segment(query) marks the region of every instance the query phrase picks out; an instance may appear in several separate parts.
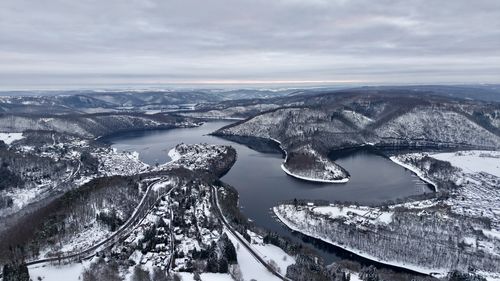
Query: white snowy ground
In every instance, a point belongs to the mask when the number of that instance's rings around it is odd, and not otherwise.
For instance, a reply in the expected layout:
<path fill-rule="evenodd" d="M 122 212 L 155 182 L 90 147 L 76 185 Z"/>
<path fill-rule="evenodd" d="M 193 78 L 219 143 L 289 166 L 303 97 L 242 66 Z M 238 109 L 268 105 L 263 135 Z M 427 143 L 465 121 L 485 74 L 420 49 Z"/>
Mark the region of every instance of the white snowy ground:
<path fill-rule="evenodd" d="M 9 145 L 13 142 L 17 140 L 23 139 L 23 133 L 0 133 L 0 140 L 1 140 L 8 145 Z"/>
<path fill-rule="evenodd" d="M 60 280 L 69 281 L 81 281 L 80 277 L 85 267 L 87 267 L 92 261 L 85 261 L 81 263 L 74 263 L 66 265 L 54 265 L 48 264 L 29 266 L 28 268 L 31 280 L 35 280 L 56 281 Z"/>
<path fill-rule="evenodd" d="M 113 148 L 105 153 L 94 154 L 99 160 L 99 173 L 106 176 L 119 175 L 132 175 L 141 173 L 146 171 L 151 167 L 140 160 L 138 152 L 128 152 L 124 151 L 120 152 L 115 148 Z"/>
<path fill-rule="evenodd" d="M 359 273 L 357 272 L 350 271 L 347 273 L 350 273 L 350 281 L 362 281 L 359 276 Z"/>
<path fill-rule="evenodd" d="M 255 233 L 247 231 L 251 238 L 251 243 L 252 247 L 262 258 L 268 262 L 274 261 L 275 262 L 279 272 L 285 275 L 288 267 L 289 266 L 295 263 L 295 258 L 289 255 L 280 248 L 276 246 L 271 244 L 267 244 L 263 243 L 263 238 Z"/>
<path fill-rule="evenodd" d="M 330 238 L 314 232 L 307 229 L 303 229 L 295 225 L 295 222 L 305 220 L 305 213 L 301 211 L 293 211 L 293 205 L 280 205 L 272 209 L 277 218 L 289 228 L 293 230 L 315 238 L 344 249 L 357 255 L 377 262 L 402 268 L 406 268 L 411 270 L 425 274 L 434 274 L 434 276 L 445 276 L 448 270 L 444 269 L 434 269 L 422 267 L 416 265 L 403 263 L 393 260 L 392 261 L 382 260 L 368 253 L 331 240 Z"/>
<path fill-rule="evenodd" d="M 282 164 L 281 167 L 284 172 L 289 175 L 296 178 L 304 180 L 313 182 L 328 183 L 345 183 L 349 181 L 349 178 L 345 178 L 337 180 L 332 180 L 316 178 L 299 175 L 299 174 L 292 172 L 285 167 L 285 164 Z"/>
<path fill-rule="evenodd" d="M 92 262 L 90 259 L 81 263 L 75 263 L 64 265 L 49 264 L 28 266 L 31 281 L 32 280 L 57 281 L 61 280 L 68 281 L 81 281 L 81 276 L 85 268 L 87 268 Z M 233 281 L 232 277 L 228 274 L 214 273 L 204 273 L 200 274 L 202 281 Z M 182 277 L 182 281 L 194 281 L 194 277 L 193 273 L 180 272 L 178 274 Z M 125 273 L 124 280 L 130 280 L 132 275 L 131 273 L 133 268 L 131 266 L 129 274 Z M 146 267 L 150 272 L 152 275 L 152 270 Z M 267 280 L 266 278 L 261 280 Z"/>
<path fill-rule="evenodd" d="M 500 151 L 480 151 L 477 150 L 473 151 L 463 151 L 448 153 L 444 153 L 430 154 L 431 157 L 439 160 L 446 161 L 450 162 L 452 166 L 458 167 L 467 173 L 474 173 L 485 172 L 495 176 L 500 177 Z"/>
<path fill-rule="evenodd" d="M 201 280 L 206 281 L 234 281 L 232 277 L 228 274 L 214 273 L 201 273 L 200 276 Z M 194 281 L 194 274 L 190 273 L 183 272 L 177 273 L 182 277 L 182 281 Z"/>
<path fill-rule="evenodd" d="M 392 156 L 391 155 L 390 160 L 399 165 L 411 171 L 417 175 L 420 179 L 432 185 L 437 192 L 438 189 L 437 184 L 432 181 L 425 176 L 422 171 L 421 171 L 417 168 L 411 165 L 404 163 L 401 159 L 401 157 L 403 157 L 406 155 L 399 155 L 397 156 Z"/>
<path fill-rule="evenodd" d="M 171 158 L 171 162 L 173 162 L 181 158 L 182 157 L 180 153 L 179 153 L 175 147 L 170 150 L 169 149 L 168 156 Z M 168 162 L 166 163 L 171 163 L 169 162 Z"/>
<path fill-rule="evenodd" d="M 388 224 L 392 222 L 393 211 L 381 211 L 376 208 L 372 208 L 365 206 L 349 206 L 341 207 L 332 205 L 330 206 L 321 206 L 312 208 L 312 212 L 327 215 L 332 218 L 338 218 L 343 217 L 349 219 L 353 219 L 357 223 L 362 223 L 367 222 L 372 224 L 379 223 Z"/>
<path fill-rule="evenodd" d="M 425 172 L 410 164 L 412 161 L 417 160 L 426 155 L 436 159 L 450 162 L 450 164 L 459 170 L 452 175 L 452 180 L 460 187 L 453 192 L 453 196 L 443 202 L 451 206 L 453 212 L 463 215 L 474 217 L 484 217 L 492 220 L 492 228 L 497 231 L 500 231 L 500 202 L 498 199 L 500 195 L 500 191 L 498 183 L 500 180 L 500 151 L 476 151 L 461 151 L 449 153 L 436 153 L 432 154 L 424 153 L 412 153 L 399 155 L 391 158 L 394 162 L 413 171 L 420 177 L 425 179 Z"/>
<path fill-rule="evenodd" d="M 317 161 L 323 165 L 323 169 L 322 173 L 317 173 L 319 172 L 314 170 L 308 171 L 290 171 L 286 166 L 288 155 L 287 151 L 284 149 L 279 141 L 271 138 L 273 141 L 277 142 L 282 150 L 285 151 L 285 159 L 281 165 L 281 169 L 287 174 L 293 177 L 304 180 L 313 182 L 328 183 L 345 183 L 349 181 L 349 177 L 346 175 L 342 169 L 330 160 L 324 157 L 316 151 L 309 145 L 307 145 L 301 148 L 303 153 L 311 155 Z"/>
<path fill-rule="evenodd" d="M 271 281 L 274 280 L 281 280 L 270 272 L 262 264 L 257 261 L 254 257 L 239 241 L 230 231 L 225 230 L 225 232 L 234 245 L 236 249 L 238 263 L 244 280 L 252 280 L 250 279 Z"/>

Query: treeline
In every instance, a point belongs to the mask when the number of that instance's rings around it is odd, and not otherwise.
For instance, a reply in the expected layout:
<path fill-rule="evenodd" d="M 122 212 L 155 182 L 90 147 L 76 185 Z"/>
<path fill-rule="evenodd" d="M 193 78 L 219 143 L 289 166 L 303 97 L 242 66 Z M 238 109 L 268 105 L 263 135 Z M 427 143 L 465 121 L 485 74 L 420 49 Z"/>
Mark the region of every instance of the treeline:
<path fill-rule="evenodd" d="M 73 163 L 67 160 L 55 161 L 48 157 L 41 157 L 33 153 L 20 153 L 9 149 L 5 149 L 0 148 L 0 172 L 6 177 L 0 177 L 0 190 L 11 187 L 17 188 L 26 186 L 27 187 L 31 187 L 42 184 L 44 182 L 52 179 L 56 180 L 63 177 L 69 167 L 73 167 Z"/>
<path fill-rule="evenodd" d="M 96 114 L 67 114 L 63 115 L 41 114 L 0 114 L 0 131 L 10 132 L 11 131 L 15 132 L 31 130 L 44 131 L 54 131 L 60 133 L 91 139 L 116 133 L 135 130 L 160 129 L 168 129 L 180 126 L 184 126 L 195 125 L 189 121 L 190 119 L 178 116 L 156 115 L 150 115 L 138 113 L 98 113 Z"/>
<path fill-rule="evenodd" d="M 69 191 L 46 206 L 21 218 L 16 224 L 3 232 L 0 242 L 0 256 L 7 258 L 8 247 L 18 245 L 24 245 L 28 259 L 37 258 L 41 250 L 47 248 L 57 248 L 70 241 L 73 236 L 88 228 L 100 223 L 112 231 L 124 222 L 131 215 L 141 198 L 137 180 L 133 177 L 114 176 L 95 179 L 77 189 Z M 113 219 L 108 219 L 113 214 L 121 214 Z"/>
<path fill-rule="evenodd" d="M 275 245 L 283 250 L 288 254 L 295 257 L 296 263 L 287 268 L 285 273 L 288 278 L 297 281 L 322 280 L 330 280 L 347 281 L 339 277 L 343 274 L 337 272 L 332 274 L 323 263 L 322 258 L 317 255 L 314 251 L 299 244 L 297 244 L 286 238 L 282 237 L 277 234 L 258 227 L 248 220 L 246 216 L 242 214 L 238 206 L 238 193 L 234 188 L 226 184 L 221 184 L 217 191 L 220 205 L 224 215 L 233 228 L 237 231 L 250 243 L 251 239 L 247 231 L 248 230 L 263 236 L 264 243 Z M 336 279 L 338 276 L 340 279 Z"/>
<path fill-rule="evenodd" d="M 308 106 L 281 108 L 275 109 L 223 128 L 216 133 L 220 135 L 257 137 L 278 139 L 288 152 L 308 144 L 321 154 L 326 155 L 329 151 L 347 147 L 355 147 L 370 143 L 387 147 L 460 147 L 468 148 L 479 147 L 500 147 L 500 136 L 498 126 L 495 125 L 498 118 L 497 110 L 498 106 L 485 103 L 476 103 L 464 101 L 460 104 L 441 98 L 424 98 L 413 96 L 385 95 L 371 95 L 361 96 L 354 93 L 350 96 L 339 96 L 332 99 L 332 96 L 319 97 L 307 101 Z"/>
<path fill-rule="evenodd" d="M 182 157 L 176 161 L 176 164 L 183 166 L 190 169 L 201 170 L 216 177 L 221 177 L 230 170 L 237 158 L 236 151 L 233 147 L 226 145 L 193 144 L 189 145 L 185 144 L 178 144 L 175 148 L 176 150 Z"/>
<path fill-rule="evenodd" d="M 494 247 L 500 247 L 498 240 L 487 238 L 475 229 L 489 229 L 489 224 L 483 220 L 469 219 L 464 219 L 445 210 L 430 213 L 420 210 L 396 210 L 391 223 L 365 226 L 354 223 L 346 223 L 343 218 L 332 218 L 328 216 L 314 213 L 307 208 L 300 207 L 296 208 L 292 205 L 281 205 L 278 209 L 279 214 L 305 234 L 318 238 L 322 238 L 371 255 L 383 261 L 394 261 L 429 268 L 443 268 L 447 269 L 474 268 L 485 271 L 496 272 L 500 263 L 498 256 L 486 250 L 475 248 L 463 242 L 466 237 L 473 237 L 479 241 L 496 244 Z M 304 216 L 299 219 L 298 213 Z"/>

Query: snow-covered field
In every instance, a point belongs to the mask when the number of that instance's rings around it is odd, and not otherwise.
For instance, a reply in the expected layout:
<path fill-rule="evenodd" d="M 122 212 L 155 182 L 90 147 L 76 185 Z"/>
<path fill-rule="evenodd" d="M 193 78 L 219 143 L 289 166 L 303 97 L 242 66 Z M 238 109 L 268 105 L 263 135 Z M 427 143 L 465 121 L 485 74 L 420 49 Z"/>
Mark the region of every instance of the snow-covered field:
<path fill-rule="evenodd" d="M 200 279 L 204 281 L 234 281 L 234 280 L 229 274 L 215 273 L 201 273 L 200 275 Z M 185 281 L 194 281 L 194 273 L 181 272 L 180 273 L 176 273 L 183 279 L 180 280 Z"/>
<path fill-rule="evenodd" d="M 13 142 L 17 140 L 19 140 L 23 139 L 23 133 L 0 133 L 0 140 L 9 145 Z"/>
<path fill-rule="evenodd" d="M 225 230 L 225 234 L 226 233 L 236 249 L 238 264 L 240 268 L 242 276 L 245 280 L 249 280 L 253 279 L 258 280 L 270 280 L 268 281 L 277 280 L 281 280 L 270 272 L 261 264 L 255 258 L 244 246 L 240 244 L 239 240 L 229 231 Z"/>
<path fill-rule="evenodd" d="M 248 230 L 248 234 L 250 235 L 251 239 L 251 245 L 254 250 L 265 260 L 269 263 L 274 263 L 276 267 L 281 274 L 286 274 L 287 267 L 295 263 L 295 258 L 289 255 L 280 248 L 276 246 L 271 244 L 267 244 L 263 243 L 263 238 L 260 236 Z"/>
<path fill-rule="evenodd" d="M 451 191 L 451 197 L 444 201 L 455 213 L 472 217 L 483 217 L 492 220 L 492 228 L 500 229 L 500 202 L 498 199 L 500 196 L 500 151 L 476 151 L 461 151 L 449 153 L 412 153 L 395 156 L 390 158 L 396 163 L 415 172 L 419 177 L 436 186 L 434 179 L 428 178 L 433 176 L 445 177 L 455 183 L 458 188 Z M 429 174 L 428 170 L 431 166 L 423 164 L 420 168 L 414 165 L 419 162 L 426 156 L 443 161 L 447 161 L 456 169 L 450 174 L 439 174 L 439 171 L 434 171 L 435 175 Z"/>
<path fill-rule="evenodd" d="M 381 211 L 376 208 L 372 208 L 364 206 L 337 206 L 332 204 L 331 206 L 323 206 L 315 207 L 311 209 L 314 213 L 322 214 L 323 215 L 327 215 L 332 218 L 340 218 L 353 219 L 357 223 L 382 223 L 387 224 L 392 221 L 393 211 Z"/>
<path fill-rule="evenodd" d="M 87 260 L 80 263 L 73 263 L 64 265 L 50 264 L 36 265 L 28 267 L 31 280 L 60 281 L 58 280 L 71 281 L 81 281 L 83 271 L 91 264 L 92 260 Z M 203 273 L 199 275 L 203 281 L 233 281 L 232 277 L 228 274 L 214 273 Z M 194 273 L 180 272 L 178 274 L 182 279 L 182 281 L 194 281 Z M 131 272 L 123 272 L 125 280 L 131 280 L 132 275 Z M 147 270 L 152 274 L 152 268 L 144 267 Z"/>
<path fill-rule="evenodd" d="M 81 263 L 74 263 L 65 265 L 49 264 L 36 265 L 28 267 L 30 278 L 32 280 L 59 281 L 57 280 L 72 281 L 81 281 L 81 275 L 85 267 L 87 267 L 90 263 L 90 261 L 84 261 Z"/>
<path fill-rule="evenodd" d="M 430 154 L 430 156 L 436 159 L 450 162 L 452 165 L 461 169 L 466 173 L 478 173 L 483 172 L 488 173 L 495 176 L 500 177 L 500 151 L 486 151 L 475 150 L 471 151 L 463 151 L 447 153 L 442 153 Z"/>
<path fill-rule="evenodd" d="M 445 153 L 431 154 L 430 156 L 437 159 L 450 162 L 454 166 L 463 170 L 459 175 L 459 190 L 447 202 L 452 208 L 454 212 L 474 217 L 485 217 L 490 219 L 494 228 L 500 232 L 500 201 L 497 199 L 500 198 L 500 151 L 460 151 L 453 153 Z"/>
<path fill-rule="evenodd" d="M 168 155 L 171 159 L 171 161 L 176 161 L 181 158 L 181 154 L 179 153 L 175 147 L 173 148 L 168 151 Z"/>
<path fill-rule="evenodd" d="M 454 182 L 458 187 L 450 190 L 451 194 L 447 200 L 432 199 L 389 206 L 384 209 L 359 206 L 344 206 L 333 204 L 329 206 L 320 206 L 316 207 L 312 204 L 296 208 L 292 205 L 279 205 L 272 210 L 280 220 L 291 229 L 316 238 L 345 249 L 358 255 L 383 263 L 406 268 L 426 274 L 433 273 L 443 276 L 447 273 L 449 267 L 441 268 L 411 261 L 404 263 L 365 249 L 351 246 L 357 243 L 346 238 L 340 239 L 338 234 L 332 235 L 338 231 L 327 227 L 329 219 L 338 219 L 337 224 L 331 222 L 339 227 L 343 224 L 353 226 L 355 231 L 378 231 L 374 228 L 381 228 L 382 232 L 386 224 L 388 229 L 387 235 L 392 231 L 398 232 L 399 227 L 406 227 L 399 223 L 396 228 L 393 221 L 405 221 L 400 209 L 402 207 L 417 216 L 429 217 L 434 223 L 445 222 L 454 219 L 446 210 L 450 210 L 455 213 L 463 216 L 465 228 L 457 232 L 458 242 L 462 243 L 466 249 L 462 254 L 466 256 L 468 251 L 481 251 L 489 256 L 491 260 L 497 260 L 500 237 L 500 191 L 498 183 L 500 183 L 500 151 L 461 151 L 454 153 L 437 153 L 433 154 L 417 153 L 400 155 L 390 158 L 396 163 L 415 172 L 419 177 L 436 186 L 443 179 L 448 179 Z M 488 266 L 488 271 L 480 272 L 489 280 L 496 280 L 500 273 Z M 488 224 L 477 223 L 477 218 L 486 218 L 491 220 L 491 230 Z M 433 162 L 432 158 L 451 162 L 451 167 L 442 162 Z M 475 225 L 476 231 L 468 231 L 466 224 Z M 483 266 L 478 257 L 469 257 L 478 260 L 477 264 Z M 435 235 L 441 235 L 438 230 Z"/>

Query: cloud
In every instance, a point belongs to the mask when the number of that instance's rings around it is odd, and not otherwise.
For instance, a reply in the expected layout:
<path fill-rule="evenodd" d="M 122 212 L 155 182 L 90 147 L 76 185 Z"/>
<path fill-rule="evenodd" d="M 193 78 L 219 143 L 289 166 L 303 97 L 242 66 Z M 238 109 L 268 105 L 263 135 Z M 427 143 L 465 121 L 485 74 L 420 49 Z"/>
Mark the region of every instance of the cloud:
<path fill-rule="evenodd" d="M 114 82 L 120 80 L 143 83 L 150 81 L 172 82 L 227 81 L 315 80 L 319 81 L 354 80 L 369 83 L 500 82 L 500 2 L 495 0 L 452 0 L 438 1 L 424 0 L 406 1 L 384 0 L 379 1 L 361 0 L 344 1 L 334 0 L 216 0 L 206 1 L 184 0 L 99 0 L 64 1 L 60 0 L 33 1 L 27 0 L 5 0 L 0 2 L 0 83 L 20 85 L 34 83 L 81 84 Z"/>

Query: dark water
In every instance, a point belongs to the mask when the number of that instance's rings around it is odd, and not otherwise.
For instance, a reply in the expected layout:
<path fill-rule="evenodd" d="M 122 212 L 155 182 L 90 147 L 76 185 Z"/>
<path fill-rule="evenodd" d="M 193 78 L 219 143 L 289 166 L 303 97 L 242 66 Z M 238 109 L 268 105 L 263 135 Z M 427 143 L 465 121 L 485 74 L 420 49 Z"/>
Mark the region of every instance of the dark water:
<path fill-rule="evenodd" d="M 314 248 L 325 258 L 325 262 L 332 262 L 348 254 L 325 244 L 292 233 L 273 218 L 270 208 L 276 205 L 280 201 L 292 199 L 314 199 L 334 201 L 350 201 L 365 204 L 377 203 L 432 191 L 412 173 L 395 164 L 382 156 L 363 150 L 346 154 L 332 155 L 341 166 L 348 170 L 351 175 L 350 181 L 345 184 L 318 184 L 295 179 L 285 174 L 280 167 L 283 160 L 281 153 L 272 154 L 258 152 L 238 143 L 207 135 L 219 128 L 230 123 L 226 121 L 208 122 L 200 127 L 194 128 L 154 131 L 144 131 L 127 133 L 105 139 L 119 150 L 138 151 L 142 160 L 150 164 L 169 162 L 167 152 L 178 143 L 198 143 L 227 144 L 231 145 L 237 150 L 238 156 L 236 163 L 229 172 L 221 180 L 233 186 L 238 190 L 243 213 L 258 225 L 277 232 L 298 242 L 305 243 Z"/>

